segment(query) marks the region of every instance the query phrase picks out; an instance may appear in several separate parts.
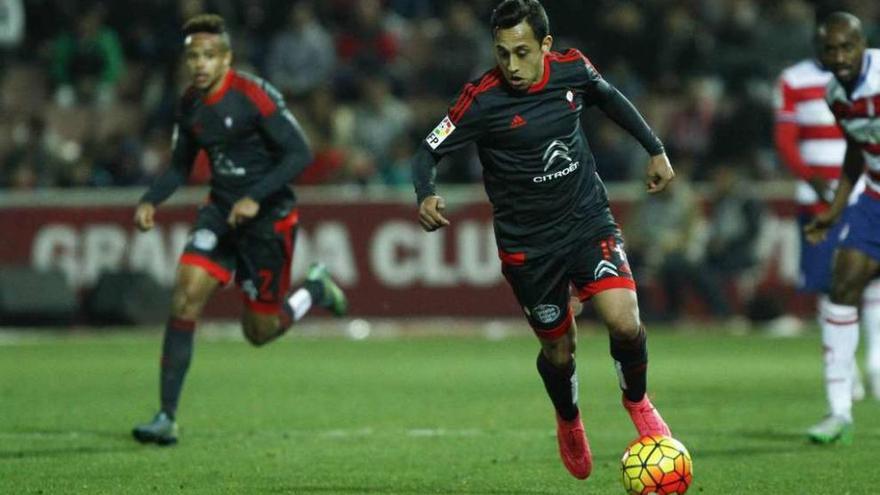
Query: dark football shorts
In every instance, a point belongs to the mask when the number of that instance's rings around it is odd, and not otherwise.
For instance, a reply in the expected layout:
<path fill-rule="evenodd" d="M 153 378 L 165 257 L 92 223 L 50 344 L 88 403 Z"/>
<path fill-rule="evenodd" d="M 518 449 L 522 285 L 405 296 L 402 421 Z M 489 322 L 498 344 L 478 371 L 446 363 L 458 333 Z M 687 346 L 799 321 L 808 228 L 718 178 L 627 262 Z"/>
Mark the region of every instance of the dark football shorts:
<path fill-rule="evenodd" d="M 224 285 L 230 281 L 234 272 L 236 283 L 240 287 L 246 305 L 252 311 L 265 314 L 277 314 L 281 307 L 281 303 L 290 286 L 290 274 L 298 216 L 297 210 L 289 208 L 270 208 L 264 215 L 262 210 L 256 218 L 233 230 L 226 222 L 227 216 L 215 204 L 208 204 L 201 207 L 180 260 L 180 265 L 199 266 Z"/>
<path fill-rule="evenodd" d="M 530 260 L 521 253 L 508 253 L 501 250 L 502 270 L 529 322 L 538 337 L 550 340 L 557 339 L 566 333 L 571 326 L 573 317 L 568 303 L 573 291 L 582 302 L 602 291 L 618 288 L 635 290 L 635 283 L 623 247 L 623 239 L 618 229 L 612 233 L 582 242 L 575 242 L 561 251 Z"/>

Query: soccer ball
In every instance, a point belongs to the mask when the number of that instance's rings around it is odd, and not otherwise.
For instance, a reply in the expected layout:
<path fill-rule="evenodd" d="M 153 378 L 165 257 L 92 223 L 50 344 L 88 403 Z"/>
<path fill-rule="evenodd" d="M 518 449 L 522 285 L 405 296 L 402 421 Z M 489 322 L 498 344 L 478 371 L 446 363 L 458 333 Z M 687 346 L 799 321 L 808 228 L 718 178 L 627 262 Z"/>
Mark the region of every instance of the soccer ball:
<path fill-rule="evenodd" d="M 628 495 L 681 495 L 686 493 L 692 481 L 692 461 L 689 453 L 682 443 L 672 437 L 655 435 L 642 437 L 628 446 L 621 459 L 622 481 Z"/>

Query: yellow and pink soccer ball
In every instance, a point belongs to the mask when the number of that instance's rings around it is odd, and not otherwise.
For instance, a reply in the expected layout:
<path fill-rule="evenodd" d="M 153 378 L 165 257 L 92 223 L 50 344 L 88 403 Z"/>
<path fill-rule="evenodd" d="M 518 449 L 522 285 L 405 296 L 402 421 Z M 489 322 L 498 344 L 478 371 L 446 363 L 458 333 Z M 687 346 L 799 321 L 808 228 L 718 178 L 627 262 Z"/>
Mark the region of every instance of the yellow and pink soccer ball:
<path fill-rule="evenodd" d="M 682 443 L 670 436 L 644 436 L 628 446 L 621 459 L 622 481 L 627 494 L 634 495 L 681 495 L 686 493 L 692 481 L 692 460 L 688 451 Z"/>

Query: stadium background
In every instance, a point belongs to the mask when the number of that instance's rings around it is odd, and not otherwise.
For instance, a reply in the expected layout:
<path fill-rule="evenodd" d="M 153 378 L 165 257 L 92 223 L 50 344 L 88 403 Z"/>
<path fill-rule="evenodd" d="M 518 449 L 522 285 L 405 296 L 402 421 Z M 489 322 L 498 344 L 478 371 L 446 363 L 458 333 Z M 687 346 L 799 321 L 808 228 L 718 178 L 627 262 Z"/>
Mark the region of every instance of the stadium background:
<path fill-rule="evenodd" d="M 495 1 L 349 0 L 306 2 L 209 0 L 121 2 L 9 0 L 0 3 L 0 86 L 0 228 L 7 233 L 0 249 L 0 264 L 59 271 L 83 301 L 104 272 L 144 271 L 167 288 L 188 220 L 204 192 L 182 193 L 171 208 L 162 208 L 158 231 L 137 235 L 129 223 L 131 206 L 148 183 L 167 164 L 174 103 L 187 80 L 179 61 L 181 20 L 197 12 L 214 11 L 226 17 L 232 34 L 236 68 L 265 76 L 282 90 L 317 152 L 315 162 L 298 181 L 306 221 L 297 249 L 295 278 L 312 259 L 324 259 L 352 293 L 354 315 L 515 315 L 517 307 L 500 278 L 475 152 L 470 148 L 442 162 L 438 179 L 452 203 L 453 228 L 438 236 L 423 236 L 414 225 L 408 157 L 463 84 L 492 65 L 487 20 Z M 878 3 L 859 1 L 812 4 L 803 0 L 593 1 L 547 1 L 556 48 L 579 47 L 604 75 L 635 102 L 664 141 L 678 174 L 675 192 L 665 199 L 645 198 L 638 186 L 646 157 L 636 143 L 594 110 L 587 113 L 584 125 L 628 242 L 648 319 L 695 317 L 740 321 L 743 315 L 762 320 L 811 312 L 811 301 L 795 294 L 797 246 L 791 176 L 779 162 L 772 144 L 772 102 L 775 78 L 783 67 L 812 54 L 811 31 L 815 14 L 845 7 L 864 18 L 872 40 L 878 40 Z M 724 199 L 759 208 L 756 225 L 736 239 L 712 239 L 715 233 L 743 227 L 736 218 L 713 218 L 713 207 Z M 693 274 L 711 273 L 728 307 L 685 287 L 683 295 L 667 293 Z M 708 249 L 727 242 L 722 248 L 745 255 L 731 267 L 719 265 Z M 210 316 L 232 316 L 237 305 L 229 292 L 213 303 Z M 200 155 L 191 182 L 196 187 L 208 180 L 206 158 Z M 684 299 L 681 312 L 667 310 L 670 298 Z"/>

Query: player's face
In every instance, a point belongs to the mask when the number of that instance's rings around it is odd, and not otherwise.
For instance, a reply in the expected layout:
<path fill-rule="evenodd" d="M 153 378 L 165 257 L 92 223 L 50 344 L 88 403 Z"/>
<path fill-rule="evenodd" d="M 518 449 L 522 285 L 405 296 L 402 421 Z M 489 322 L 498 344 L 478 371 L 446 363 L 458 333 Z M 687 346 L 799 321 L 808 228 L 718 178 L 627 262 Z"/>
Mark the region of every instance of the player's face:
<path fill-rule="evenodd" d="M 185 43 L 185 61 L 191 77 L 193 86 L 201 90 L 210 92 L 216 89 L 222 82 L 223 77 L 231 66 L 231 53 L 223 39 L 220 35 L 208 33 L 196 33 L 187 37 Z"/>
<path fill-rule="evenodd" d="M 841 83 L 846 84 L 855 81 L 860 75 L 865 45 L 864 38 L 858 30 L 846 25 L 831 25 L 820 31 L 818 37 L 818 55 L 821 62 L 826 68 L 832 72 Z"/>
<path fill-rule="evenodd" d="M 549 51 L 552 44 L 552 37 L 548 35 L 540 43 L 536 38 L 531 26 L 525 20 L 510 28 L 496 30 L 494 39 L 495 43 L 495 56 L 497 64 L 508 84 L 517 91 L 525 91 L 543 77 L 544 65 L 544 55 Z"/>

